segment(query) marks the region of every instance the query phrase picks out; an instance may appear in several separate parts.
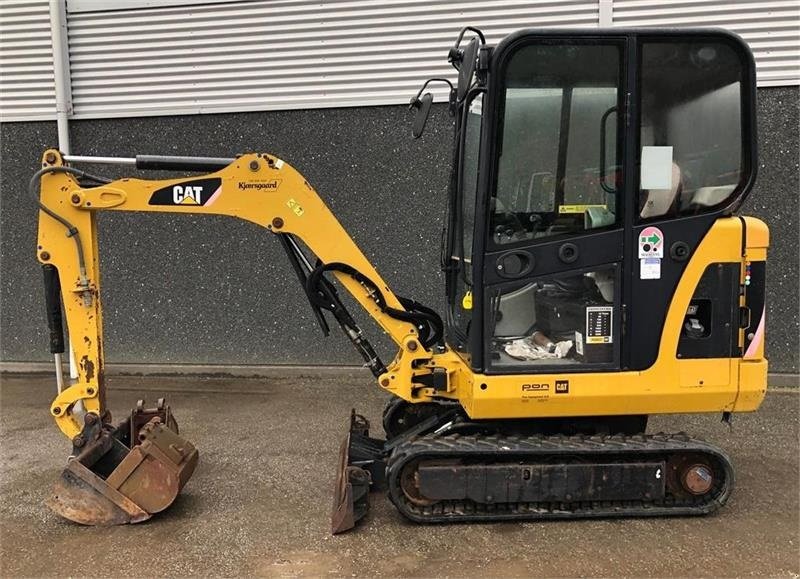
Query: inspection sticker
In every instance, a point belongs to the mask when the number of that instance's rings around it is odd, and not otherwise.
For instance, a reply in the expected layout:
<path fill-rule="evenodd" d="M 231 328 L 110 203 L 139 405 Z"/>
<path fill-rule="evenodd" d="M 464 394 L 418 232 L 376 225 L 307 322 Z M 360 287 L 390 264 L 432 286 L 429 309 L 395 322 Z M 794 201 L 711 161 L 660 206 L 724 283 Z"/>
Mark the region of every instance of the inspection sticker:
<path fill-rule="evenodd" d="M 661 258 L 650 258 L 644 258 L 640 259 L 640 279 L 661 279 Z"/>
<path fill-rule="evenodd" d="M 640 259 L 649 258 L 664 258 L 664 236 L 662 232 L 659 228 L 650 226 L 645 228 L 639 235 L 638 243 Z"/>

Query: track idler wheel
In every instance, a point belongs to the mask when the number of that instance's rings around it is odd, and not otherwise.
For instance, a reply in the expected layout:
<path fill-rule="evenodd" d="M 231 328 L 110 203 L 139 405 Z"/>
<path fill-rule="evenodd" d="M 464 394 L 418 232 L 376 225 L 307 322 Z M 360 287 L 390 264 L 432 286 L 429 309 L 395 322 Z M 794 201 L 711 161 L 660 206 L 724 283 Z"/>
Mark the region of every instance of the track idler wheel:
<path fill-rule="evenodd" d="M 405 466 L 401 472 L 400 481 L 400 486 L 404 495 L 410 502 L 419 507 L 428 506 L 436 503 L 437 501 L 425 498 L 421 492 L 419 486 L 419 462 L 414 462 Z"/>
<path fill-rule="evenodd" d="M 168 407 L 160 400 L 157 408 L 145 410 L 142 403 L 117 428 L 112 428 L 95 414 L 86 414 L 84 430 L 73 441 L 75 456 L 71 458 L 54 487 L 54 493 L 46 504 L 60 516 L 81 524 L 102 526 L 141 522 L 170 506 L 193 473 L 198 461 L 198 453 L 194 446 L 178 435 L 178 427 Z"/>
<path fill-rule="evenodd" d="M 717 483 L 718 477 L 713 465 L 705 456 L 690 454 L 674 457 L 668 462 L 666 484 L 673 494 L 683 497 L 702 496 L 713 490 Z"/>

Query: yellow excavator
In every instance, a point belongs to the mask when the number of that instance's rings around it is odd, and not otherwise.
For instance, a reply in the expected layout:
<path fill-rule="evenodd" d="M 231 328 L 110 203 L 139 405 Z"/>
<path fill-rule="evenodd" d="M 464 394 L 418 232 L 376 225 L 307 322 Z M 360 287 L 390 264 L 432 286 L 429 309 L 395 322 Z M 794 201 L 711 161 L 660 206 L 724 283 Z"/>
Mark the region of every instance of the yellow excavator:
<path fill-rule="evenodd" d="M 281 243 L 325 335 L 335 319 L 390 399 L 382 416 L 385 440 L 369 436 L 369 420 L 353 412 L 339 461 L 332 524 L 334 534 L 351 528 L 367 513 L 369 492 L 381 488 L 404 516 L 421 523 L 628 516 L 695 515 L 713 512 L 725 503 L 733 489 L 733 468 L 723 450 L 683 434 L 646 434 L 648 415 L 672 413 L 718 413 L 728 422 L 734 412 L 756 411 L 765 396 L 768 366 L 764 355 L 766 224 L 736 214 L 756 179 L 755 69 L 752 54 L 742 39 L 726 31 L 703 29 L 522 30 L 489 47 L 480 29 L 462 29 L 449 55 L 459 79 L 429 79 L 412 100 L 414 137 L 422 135 L 434 98 L 425 88 L 433 81 L 447 84 L 455 135 L 447 221 L 442 251 L 447 307 L 443 318 L 425 305 L 394 294 L 307 180 L 284 160 L 263 151 L 226 158 L 143 156 L 120 158 L 66 156 L 47 149 L 29 188 L 40 209 L 37 256 L 44 272 L 51 352 L 55 355 L 59 391 L 49 410 L 74 449 L 48 503 L 60 516 L 87 525 L 137 523 L 170 506 L 198 464 L 198 451 L 184 438 L 163 399 L 152 409 L 141 404 L 114 427 L 105 400 L 101 290 L 96 217 L 105 210 L 226 215 L 256 223 Z M 352 295 L 398 347 L 388 363 L 376 352 L 339 297 L 341 287 Z M 157 180 L 127 178 L 111 181 L 76 168 L 83 163 L 109 163 L 201 175 Z M 62 306 L 79 376 L 65 385 L 59 361 L 65 349 Z"/>

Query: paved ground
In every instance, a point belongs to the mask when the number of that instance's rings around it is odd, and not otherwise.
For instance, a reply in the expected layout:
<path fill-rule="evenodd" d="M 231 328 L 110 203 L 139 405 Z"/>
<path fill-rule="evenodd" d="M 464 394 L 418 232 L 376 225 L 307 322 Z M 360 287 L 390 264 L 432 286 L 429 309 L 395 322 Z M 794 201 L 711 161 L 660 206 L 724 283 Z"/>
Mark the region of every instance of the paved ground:
<path fill-rule="evenodd" d="M 354 403 L 377 423 L 384 399 L 368 378 L 341 383 L 331 378 L 254 380 L 116 377 L 109 380 L 111 408 L 121 415 L 143 392 L 153 400 L 165 390 L 185 433 L 200 449 L 202 462 L 174 507 L 156 519 L 140 525 L 106 529 L 81 527 L 60 520 L 41 504 L 64 461 L 69 447 L 48 416 L 52 387 L 49 377 L 4 377 L 0 388 L 2 452 L 0 456 L 0 576 L 88 575 L 143 576 L 229 575 L 304 576 L 796 576 L 800 575 L 798 472 L 798 391 L 771 392 L 759 414 L 736 417 L 731 431 L 713 415 L 653 418 L 652 430 L 686 430 L 728 449 L 738 473 L 737 488 L 725 510 L 711 517 L 474 525 L 416 526 L 401 518 L 383 495 L 373 495 L 371 516 L 357 532 L 333 538 L 328 533 L 336 452 L 349 408 Z"/>

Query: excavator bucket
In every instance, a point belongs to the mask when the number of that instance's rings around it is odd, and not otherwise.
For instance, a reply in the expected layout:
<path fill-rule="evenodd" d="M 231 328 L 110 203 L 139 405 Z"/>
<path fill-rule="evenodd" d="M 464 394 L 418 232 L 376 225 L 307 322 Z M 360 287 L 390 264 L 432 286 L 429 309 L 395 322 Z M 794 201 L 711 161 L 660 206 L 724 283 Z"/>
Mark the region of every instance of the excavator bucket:
<path fill-rule="evenodd" d="M 384 441 L 369 437 L 369 420 L 353 411 L 351 413 L 349 432 L 341 445 L 336 480 L 331 525 L 333 535 L 352 529 L 367 513 L 369 508 L 369 491 L 385 487 Z"/>
<path fill-rule="evenodd" d="M 154 409 L 144 409 L 142 401 L 126 420 L 114 429 L 94 414 L 87 414 L 85 430 L 73 442 L 77 455 L 71 458 L 55 485 L 53 494 L 47 502 L 48 506 L 62 517 L 81 524 L 103 526 L 142 522 L 171 505 L 194 471 L 198 460 L 198 453 L 194 446 L 179 436 L 177 424 L 162 399 Z"/>

